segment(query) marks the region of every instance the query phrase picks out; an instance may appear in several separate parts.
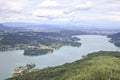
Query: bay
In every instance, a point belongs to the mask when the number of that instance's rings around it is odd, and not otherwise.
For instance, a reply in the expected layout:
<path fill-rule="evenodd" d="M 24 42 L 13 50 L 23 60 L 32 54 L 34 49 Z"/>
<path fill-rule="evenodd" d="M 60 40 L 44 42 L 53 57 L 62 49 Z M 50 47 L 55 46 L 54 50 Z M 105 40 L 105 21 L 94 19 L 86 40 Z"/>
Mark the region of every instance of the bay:
<path fill-rule="evenodd" d="M 52 53 L 48 53 L 47 55 L 35 56 L 25 56 L 23 55 L 24 51 L 22 50 L 18 50 L 8 51 L 0 52 L 0 80 L 3 80 L 7 78 L 12 76 L 12 72 L 16 67 L 30 63 L 35 63 L 37 67 L 38 68 L 40 69 L 50 66 L 50 67 L 55 66 L 61 65 L 67 63 L 68 63 L 81 59 L 83 55 L 85 55 L 89 53 L 100 51 L 120 51 L 120 48 L 115 46 L 115 45 L 109 42 L 110 38 L 105 37 L 107 36 L 95 35 L 79 35 L 81 36 L 76 36 L 78 37 L 82 40 L 79 41 L 83 44 L 79 47 L 65 46 L 64 46 L 61 48 L 57 50 L 56 50 Z"/>

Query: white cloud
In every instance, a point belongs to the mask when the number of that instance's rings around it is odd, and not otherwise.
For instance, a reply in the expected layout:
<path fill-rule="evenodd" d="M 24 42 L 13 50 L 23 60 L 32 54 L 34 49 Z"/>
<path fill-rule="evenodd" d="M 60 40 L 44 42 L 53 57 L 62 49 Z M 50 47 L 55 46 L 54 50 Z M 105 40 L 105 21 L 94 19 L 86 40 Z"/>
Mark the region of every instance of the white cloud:
<path fill-rule="evenodd" d="M 59 5 L 56 1 L 52 0 L 45 0 L 40 4 L 37 6 L 42 7 L 55 7 Z"/>
<path fill-rule="evenodd" d="M 40 17 L 55 17 L 62 16 L 63 15 L 63 11 L 62 10 L 52 9 L 53 10 L 45 9 L 40 9 L 36 10 L 34 13 L 33 11 L 33 15 Z"/>
<path fill-rule="evenodd" d="M 82 10 L 92 8 L 93 4 L 94 6 L 93 2 L 87 1 L 85 2 L 76 2 L 76 4 L 74 4 L 75 8 L 78 9 L 84 9 Z"/>
<path fill-rule="evenodd" d="M 70 23 L 75 21 L 79 22 L 86 21 L 89 23 L 91 21 L 98 21 L 98 22 L 103 20 L 104 21 L 107 23 L 107 21 L 111 21 L 116 22 L 114 21 L 120 22 L 120 5 L 120 0 L 98 0 L 100 1 L 92 0 L 57 0 L 0 0 L 0 21 L 19 21 L 33 21 L 40 22 L 42 21 L 48 23 L 46 22 L 51 22 L 55 23 L 57 22 L 61 22 L 65 23 L 66 22 L 70 22 Z"/>
<path fill-rule="evenodd" d="M 120 11 L 112 11 L 108 13 L 111 15 L 119 16 L 120 18 Z"/>
<path fill-rule="evenodd" d="M 4 9 L 15 10 L 20 11 L 18 10 L 23 10 L 26 5 L 27 5 L 28 1 L 29 0 L 20 0 L 22 1 L 18 0 L 0 0 L 0 7 L 1 5 L 0 9 Z"/>

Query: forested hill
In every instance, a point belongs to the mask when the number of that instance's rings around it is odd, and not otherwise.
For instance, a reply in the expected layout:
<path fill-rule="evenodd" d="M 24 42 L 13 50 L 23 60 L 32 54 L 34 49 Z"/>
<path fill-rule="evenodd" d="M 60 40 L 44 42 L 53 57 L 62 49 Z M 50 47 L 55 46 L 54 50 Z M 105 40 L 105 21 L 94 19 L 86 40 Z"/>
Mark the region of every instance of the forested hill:
<path fill-rule="evenodd" d="M 85 34 L 85 33 L 78 31 L 79 32 L 75 31 L 71 32 L 71 34 L 67 33 L 65 32 L 68 32 L 69 31 L 63 32 L 65 33 L 58 32 L 36 32 L 30 31 L 32 32 L 21 32 L 9 33 L 5 33 L 4 35 L 4 33 L 0 35 L 0 51 L 14 50 L 18 50 L 21 49 L 25 50 L 24 53 L 24 55 L 31 55 L 29 56 L 36 55 L 41 55 L 46 54 L 50 52 L 53 52 L 53 50 L 58 49 L 63 46 L 74 46 L 78 47 L 82 44 L 79 42 L 78 42 L 80 39 L 76 37 L 73 37 L 73 35 L 76 35 Z"/>
<path fill-rule="evenodd" d="M 109 41 L 113 43 L 117 46 L 120 47 L 120 33 L 116 33 L 116 34 L 109 35 L 108 37 L 112 38 L 111 39 L 111 41 Z"/>
<path fill-rule="evenodd" d="M 120 80 L 120 52 L 109 52 L 99 51 L 101 52 L 97 52 L 90 54 L 89 54 L 82 59 L 74 62 L 72 63 L 68 63 L 61 66 L 53 67 L 50 68 L 50 67 L 44 69 L 29 73 L 30 74 L 25 74 L 25 75 L 12 78 L 6 79 L 7 80 Z"/>

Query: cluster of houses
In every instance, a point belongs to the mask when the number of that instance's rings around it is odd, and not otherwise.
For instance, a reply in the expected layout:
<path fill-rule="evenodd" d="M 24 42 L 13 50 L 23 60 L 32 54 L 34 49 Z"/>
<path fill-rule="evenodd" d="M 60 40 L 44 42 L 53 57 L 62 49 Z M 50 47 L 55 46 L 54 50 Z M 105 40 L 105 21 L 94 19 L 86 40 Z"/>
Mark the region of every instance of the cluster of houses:
<path fill-rule="evenodd" d="M 29 70 L 30 70 L 35 67 L 35 64 L 27 64 L 24 66 L 20 66 L 14 69 L 13 74 L 13 76 L 18 76 L 23 75 L 29 72 Z"/>

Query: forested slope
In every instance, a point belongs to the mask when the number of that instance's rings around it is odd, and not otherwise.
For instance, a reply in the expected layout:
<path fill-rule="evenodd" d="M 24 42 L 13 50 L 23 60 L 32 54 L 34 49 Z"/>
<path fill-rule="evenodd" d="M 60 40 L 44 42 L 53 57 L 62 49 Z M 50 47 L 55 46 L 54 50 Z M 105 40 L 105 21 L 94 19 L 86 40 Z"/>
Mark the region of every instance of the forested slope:
<path fill-rule="evenodd" d="M 108 37 L 112 38 L 111 39 L 111 41 L 109 41 L 113 43 L 117 46 L 120 47 L 120 33 L 116 33 L 116 34 L 109 35 Z"/>
<path fill-rule="evenodd" d="M 50 67 L 40 70 L 30 73 L 25 75 L 12 78 L 6 79 L 9 80 L 120 80 L 120 52 L 109 52 L 99 51 L 101 52 L 97 52 L 95 53 L 89 54 L 82 59 L 74 62 L 72 63 L 68 63 L 61 66 L 53 67 L 50 68 Z"/>

